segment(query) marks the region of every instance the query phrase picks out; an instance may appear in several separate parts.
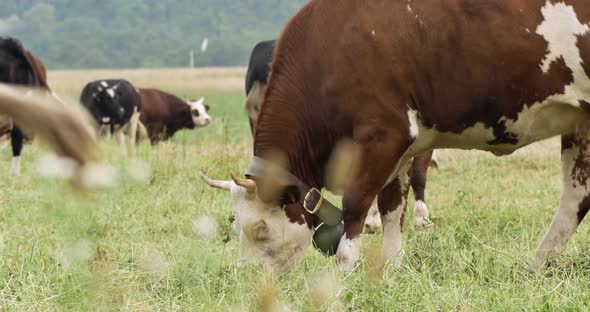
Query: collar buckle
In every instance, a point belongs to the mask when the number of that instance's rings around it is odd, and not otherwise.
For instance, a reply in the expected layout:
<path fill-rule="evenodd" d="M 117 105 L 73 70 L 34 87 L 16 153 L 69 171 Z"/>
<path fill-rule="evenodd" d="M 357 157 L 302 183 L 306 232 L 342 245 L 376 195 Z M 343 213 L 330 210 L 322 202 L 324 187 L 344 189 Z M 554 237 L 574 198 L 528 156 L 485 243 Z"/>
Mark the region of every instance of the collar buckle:
<path fill-rule="evenodd" d="M 311 214 L 314 215 L 317 213 L 323 204 L 324 199 L 321 193 L 318 189 L 314 188 L 311 188 L 307 193 L 304 199 L 303 206 L 306 211 Z M 312 206 L 311 208 L 308 206 Z"/>

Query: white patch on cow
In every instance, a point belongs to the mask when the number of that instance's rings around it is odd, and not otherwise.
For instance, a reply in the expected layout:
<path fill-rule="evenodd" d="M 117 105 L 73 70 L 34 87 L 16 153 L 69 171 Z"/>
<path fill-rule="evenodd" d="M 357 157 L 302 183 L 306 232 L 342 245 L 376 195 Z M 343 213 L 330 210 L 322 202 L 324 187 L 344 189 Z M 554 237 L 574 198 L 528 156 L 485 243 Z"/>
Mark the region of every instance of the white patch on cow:
<path fill-rule="evenodd" d="M 100 83 L 103 87 L 107 88 L 109 86 L 107 82 L 105 81 L 101 81 Z"/>
<path fill-rule="evenodd" d="M 102 119 L 101 119 L 103 123 L 109 123 L 111 119 L 109 118 L 111 117 L 102 117 Z"/>
<path fill-rule="evenodd" d="M 204 127 L 210 124 L 212 120 L 212 118 L 210 117 L 204 104 L 204 98 L 200 98 L 198 101 L 190 103 L 189 104 L 191 108 L 191 111 L 194 124 L 198 127 Z M 198 116 L 195 116 L 194 112 L 198 112 Z"/>
<path fill-rule="evenodd" d="M 340 268 L 344 271 L 349 272 L 354 270 L 357 262 L 360 256 L 360 252 L 361 246 L 360 237 L 350 239 L 344 234 L 341 239 L 339 244 L 338 249 L 336 256 L 339 261 Z"/>
<path fill-rule="evenodd" d="M 400 205 L 393 211 L 381 217 L 383 225 L 383 247 L 382 251 L 383 261 L 384 264 L 390 264 L 397 268 L 401 266 L 403 256 L 402 243 L 403 239 L 402 234 L 402 220 L 404 208 L 406 204 L 404 199 Z"/>
<path fill-rule="evenodd" d="M 240 233 L 239 252 L 240 260 L 263 265 L 268 269 L 277 273 L 284 273 L 303 256 L 304 252 L 311 243 L 313 232 L 306 224 L 291 223 L 285 212 L 281 207 L 265 203 L 254 194 L 248 193 L 246 189 L 237 185 L 232 180 L 230 191 L 236 209 L 234 227 Z"/>
<path fill-rule="evenodd" d="M 115 92 L 113 88 L 109 89 L 106 90 L 110 97 L 113 98 L 115 97 Z"/>
<path fill-rule="evenodd" d="M 429 218 L 429 212 L 427 208 L 427 206 L 423 201 L 419 200 L 417 200 L 414 204 L 414 215 L 415 225 L 419 227 L 428 227 L 432 226 L 432 223 Z"/>
<path fill-rule="evenodd" d="M 577 45 L 578 37 L 587 33 L 590 29 L 588 25 L 585 25 L 580 22 L 573 7 L 562 3 L 553 4 L 548 0 L 546 4 L 541 10 L 545 20 L 539 25 L 536 32 L 540 35 L 544 37 L 549 44 L 549 53 L 543 61 L 541 67 L 545 73 L 549 72 L 550 65 L 559 58 L 563 57 L 567 66 L 574 71 L 574 77 L 578 79 L 587 79 L 588 77 L 584 74 L 580 76 L 583 72 L 582 67 L 582 59 Z"/>
<path fill-rule="evenodd" d="M 539 245 L 537 249 L 533 265 L 536 267 L 543 267 L 549 259 L 550 260 L 559 254 L 575 231 L 578 225 L 578 215 L 579 205 L 590 192 L 590 185 L 580 185 L 575 178 L 579 173 L 583 175 L 588 174 L 573 170 L 579 155 L 587 156 L 588 151 L 582 151 L 578 145 L 566 150 L 562 154 L 562 191 L 559 206 L 548 231 Z M 586 182 L 589 182 L 586 178 Z"/>
<path fill-rule="evenodd" d="M 12 162 L 10 170 L 10 174 L 17 175 L 19 175 L 21 170 L 21 161 L 19 156 L 16 156 L 12 158 Z"/>
<path fill-rule="evenodd" d="M 407 113 L 408 118 L 410 125 L 409 129 L 411 138 L 414 139 L 418 136 L 419 132 L 419 128 L 417 120 L 417 114 L 418 112 L 416 110 L 410 109 Z"/>

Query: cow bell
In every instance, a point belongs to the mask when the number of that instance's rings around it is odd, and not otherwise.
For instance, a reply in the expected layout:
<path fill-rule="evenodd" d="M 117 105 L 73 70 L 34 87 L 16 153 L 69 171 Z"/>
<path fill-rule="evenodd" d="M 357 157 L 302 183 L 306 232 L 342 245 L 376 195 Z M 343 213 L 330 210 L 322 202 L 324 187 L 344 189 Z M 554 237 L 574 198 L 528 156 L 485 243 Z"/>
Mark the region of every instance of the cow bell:
<path fill-rule="evenodd" d="M 343 222 L 333 226 L 331 226 L 324 223 L 317 227 L 313 236 L 313 243 L 315 248 L 327 256 L 331 256 L 335 255 L 339 245 L 340 240 L 344 233 L 344 227 Z"/>

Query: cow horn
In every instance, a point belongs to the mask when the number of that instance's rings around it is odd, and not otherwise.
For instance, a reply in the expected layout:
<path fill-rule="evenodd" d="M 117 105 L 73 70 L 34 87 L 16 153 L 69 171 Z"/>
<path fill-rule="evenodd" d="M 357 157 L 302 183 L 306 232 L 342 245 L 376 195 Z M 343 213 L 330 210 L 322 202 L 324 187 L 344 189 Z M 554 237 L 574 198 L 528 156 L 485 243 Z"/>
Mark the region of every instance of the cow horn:
<path fill-rule="evenodd" d="M 210 178 L 203 172 L 201 172 L 201 177 L 202 179 L 208 186 L 219 189 L 229 191 L 231 190 L 231 181 L 228 181 L 214 180 Z"/>
<path fill-rule="evenodd" d="M 236 184 L 243 187 L 250 193 L 255 193 L 257 189 L 257 186 L 255 181 L 248 179 L 240 178 L 236 177 L 232 172 L 231 177 L 235 184 Z"/>

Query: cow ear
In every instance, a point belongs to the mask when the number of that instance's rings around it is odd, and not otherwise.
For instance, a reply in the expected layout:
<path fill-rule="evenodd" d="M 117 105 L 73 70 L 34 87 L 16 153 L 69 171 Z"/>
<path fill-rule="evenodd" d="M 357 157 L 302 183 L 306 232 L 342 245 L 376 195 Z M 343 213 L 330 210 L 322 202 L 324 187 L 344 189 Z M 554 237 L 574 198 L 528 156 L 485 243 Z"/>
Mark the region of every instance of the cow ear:
<path fill-rule="evenodd" d="M 208 104 L 204 104 L 204 106 L 207 112 L 208 111 L 210 110 L 210 106 Z"/>

